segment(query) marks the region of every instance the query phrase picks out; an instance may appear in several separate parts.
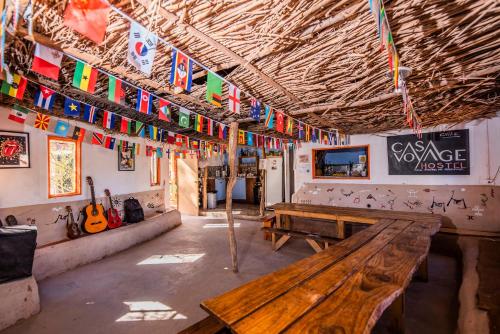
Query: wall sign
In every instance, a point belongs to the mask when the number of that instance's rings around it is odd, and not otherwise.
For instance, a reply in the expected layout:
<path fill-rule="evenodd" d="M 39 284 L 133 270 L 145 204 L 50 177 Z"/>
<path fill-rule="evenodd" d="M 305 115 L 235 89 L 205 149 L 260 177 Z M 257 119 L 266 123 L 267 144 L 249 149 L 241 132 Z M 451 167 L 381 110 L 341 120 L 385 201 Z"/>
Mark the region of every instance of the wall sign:
<path fill-rule="evenodd" d="M 469 131 L 467 130 L 459 130 L 425 133 L 422 134 L 422 138 L 418 139 L 416 135 L 407 135 L 387 137 L 389 175 L 470 175 Z"/>

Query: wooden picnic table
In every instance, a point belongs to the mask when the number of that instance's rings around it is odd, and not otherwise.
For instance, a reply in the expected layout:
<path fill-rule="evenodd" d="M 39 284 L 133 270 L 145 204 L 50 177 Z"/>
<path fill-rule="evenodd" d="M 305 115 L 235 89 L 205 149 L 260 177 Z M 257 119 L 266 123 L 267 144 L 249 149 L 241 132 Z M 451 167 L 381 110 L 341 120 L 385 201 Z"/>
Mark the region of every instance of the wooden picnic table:
<path fill-rule="evenodd" d="M 265 229 L 271 233 L 273 250 L 277 250 L 281 247 L 292 237 L 300 237 L 305 239 L 314 250 L 318 252 L 324 250 L 318 242 L 324 242 L 325 248 L 336 239 L 339 240 L 345 239 L 345 224 L 350 223 L 373 224 L 384 218 L 395 219 L 412 219 L 416 214 L 412 212 L 408 212 L 359 208 L 341 207 L 322 205 L 288 203 L 278 203 L 270 207 L 274 210 L 276 218 L 275 226 Z M 321 219 L 335 223 L 336 231 L 336 237 L 326 236 L 319 233 L 314 234 L 301 231 L 295 231 L 291 222 L 291 217 L 295 217 Z M 419 221 L 441 222 L 441 216 L 432 214 L 422 213 L 418 213 Z M 277 235 L 282 235 L 279 239 Z"/>
<path fill-rule="evenodd" d="M 200 306 L 211 315 L 203 321 L 212 326 L 212 330 L 203 333 L 218 333 L 221 329 L 237 333 L 369 333 L 385 309 L 391 308 L 394 319 L 392 332 L 403 332 L 404 291 L 409 284 L 414 273 L 426 274 L 423 269 L 431 243 L 431 236 L 439 230 L 440 224 L 439 215 L 432 218 L 416 213 L 406 219 L 392 218 L 381 218 L 371 226 L 336 244 L 322 251 L 275 272 L 264 276 L 217 297 L 203 301 Z M 195 333 L 189 329 L 181 333 Z M 375 212 L 367 217 L 377 217 Z"/>

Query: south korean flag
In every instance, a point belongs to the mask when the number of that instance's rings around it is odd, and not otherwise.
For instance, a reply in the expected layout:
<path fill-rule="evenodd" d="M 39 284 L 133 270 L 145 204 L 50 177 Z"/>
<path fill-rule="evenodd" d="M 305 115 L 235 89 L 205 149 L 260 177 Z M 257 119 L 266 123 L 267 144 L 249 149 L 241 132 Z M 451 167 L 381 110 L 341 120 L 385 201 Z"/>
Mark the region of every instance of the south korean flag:
<path fill-rule="evenodd" d="M 156 51 L 157 37 L 154 33 L 150 32 L 139 24 L 132 22 L 130 30 L 128 48 L 128 62 L 140 71 L 144 73 L 148 76 L 151 74 L 152 67 Z"/>

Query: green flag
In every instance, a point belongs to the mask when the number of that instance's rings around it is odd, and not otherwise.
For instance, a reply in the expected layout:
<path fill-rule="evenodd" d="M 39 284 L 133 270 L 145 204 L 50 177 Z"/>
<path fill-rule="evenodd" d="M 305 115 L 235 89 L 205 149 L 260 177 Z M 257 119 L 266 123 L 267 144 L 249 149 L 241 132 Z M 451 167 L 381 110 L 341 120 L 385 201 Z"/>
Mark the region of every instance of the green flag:
<path fill-rule="evenodd" d="M 207 77 L 207 81 L 206 98 L 208 102 L 218 107 L 221 107 L 222 99 L 222 79 L 213 73 L 209 71 Z"/>
<path fill-rule="evenodd" d="M 190 111 L 182 107 L 180 107 L 179 110 L 179 126 L 182 127 L 186 128 L 190 127 Z"/>

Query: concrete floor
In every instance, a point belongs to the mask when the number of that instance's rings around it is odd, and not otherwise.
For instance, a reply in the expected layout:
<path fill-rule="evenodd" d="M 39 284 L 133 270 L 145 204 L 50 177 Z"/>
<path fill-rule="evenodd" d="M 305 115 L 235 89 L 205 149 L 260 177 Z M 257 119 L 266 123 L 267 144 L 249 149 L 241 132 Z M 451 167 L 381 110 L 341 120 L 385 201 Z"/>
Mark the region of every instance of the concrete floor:
<path fill-rule="evenodd" d="M 175 333 L 207 315 L 198 305 L 202 300 L 219 294 L 262 275 L 276 270 L 313 253 L 312 249 L 302 240 L 291 240 L 277 253 L 272 252 L 270 242 L 263 240 L 259 222 L 250 221 L 237 221 L 240 225 L 236 229 L 239 251 L 240 274 L 233 274 L 230 269 L 230 261 L 226 231 L 224 220 L 205 217 L 183 217 L 183 225 L 153 240 L 100 261 L 43 281 L 39 285 L 42 307 L 41 313 L 6 330 L 0 334 L 56 334 L 60 333 L 83 334 L 112 333 L 116 334 L 139 333 Z M 454 333 L 456 323 L 456 297 L 457 283 L 455 279 L 456 264 L 451 258 L 430 254 L 430 283 L 413 282 L 407 292 L 406 309 L 407 333 Z M 192 259 L 196 258 L 195 254 L 204 254 L 193 262 L 137 265 L 154 255 L 170 255 L 174 254 L 193 254 Z M 172 262 L 179 262 L 183 257 L 174 257 Z M 384 332 L 383 326 L 378 326 L 376 332 Z M 164 257 L 155 261 L 169 259 Z"/>

